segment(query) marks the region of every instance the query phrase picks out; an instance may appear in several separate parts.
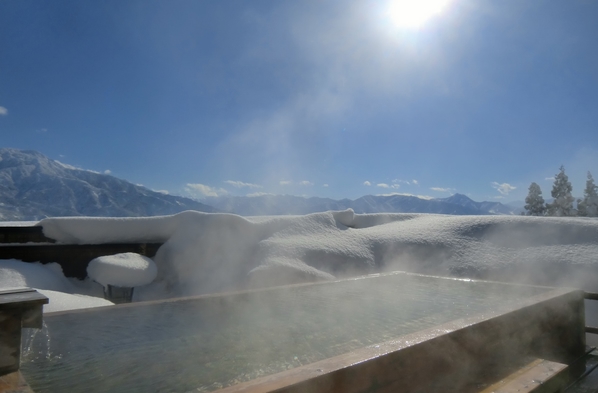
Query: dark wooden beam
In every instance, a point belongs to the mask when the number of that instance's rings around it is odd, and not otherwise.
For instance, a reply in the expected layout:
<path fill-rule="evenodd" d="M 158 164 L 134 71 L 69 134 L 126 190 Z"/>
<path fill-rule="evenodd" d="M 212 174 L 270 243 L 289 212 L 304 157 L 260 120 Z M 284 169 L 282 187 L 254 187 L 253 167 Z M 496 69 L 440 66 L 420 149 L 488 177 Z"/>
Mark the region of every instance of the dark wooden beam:
<path fill-rule="evenodd" d="M 120 244 L 95 244 L 87 245 L 53 244 L 20 244 L 0 245 L 0 259 L 14 259 L 26 262 L 40 262 L 44 264 L 55 262 L 61 265 L 65 276 L 83 279 L 87 277 L 87 266 L 92 259 L 103 256 L 129 252 L 137 253 L 149 257 L 153 257 L 162 243 L 124 243 Z"/>
<path fill-rule="evenodd" d="M 27 243 L 31 242 L 40 243 L 55 243 L 54 239 L 49 238 L 44 235 L 42 226 L 0 226 L 0 243 Z"/>

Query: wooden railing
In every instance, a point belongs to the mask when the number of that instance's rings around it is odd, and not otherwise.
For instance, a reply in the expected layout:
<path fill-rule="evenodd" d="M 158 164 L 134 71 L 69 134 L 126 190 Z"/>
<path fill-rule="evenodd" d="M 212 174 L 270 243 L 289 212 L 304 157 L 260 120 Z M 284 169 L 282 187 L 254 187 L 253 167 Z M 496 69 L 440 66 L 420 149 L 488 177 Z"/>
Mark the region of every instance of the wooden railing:
<path fill-rule="evenodd" d="M 14 259 L 26 262 L 40 262 L 44 264 L 55 262 L 61 265 L 64 276 L 82 279 L 87 278 L 87 267 L 90 261 L 96 257 L 128 252 L 137 253 L 149 257 L 154 257 L 162 243 L 122 243 L 73 245 L 69 244 L 57 244 L 54 239 L 46 237 L 41 226 L 31 226 L 27 227 L 0 227 L 0 259 Z"/>

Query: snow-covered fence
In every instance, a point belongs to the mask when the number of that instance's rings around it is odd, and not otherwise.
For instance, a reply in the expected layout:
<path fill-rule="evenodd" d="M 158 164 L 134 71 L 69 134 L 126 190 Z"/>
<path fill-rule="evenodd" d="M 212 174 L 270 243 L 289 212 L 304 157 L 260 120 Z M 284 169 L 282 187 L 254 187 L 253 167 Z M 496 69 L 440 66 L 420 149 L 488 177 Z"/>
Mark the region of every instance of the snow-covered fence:
<path fill-rule="evenodd" d="M 56 262 L 61 266 L 65 276 L 83 279 L 87 278 L 87 267 L 90 261 L 98 257 L 123 253 L 131 252 L 150 257 L 154 256 L 162 243 L 137 243 L 133 242 L 125 243 L 91 244 L 65 244 L 55 243 L 55 240 L 44 236 L 42 226 L 17 227 L 11 227 L 0 227 L 0 259 L 14 259 L 26 262 L 39 262 L 43 264 Z"/>

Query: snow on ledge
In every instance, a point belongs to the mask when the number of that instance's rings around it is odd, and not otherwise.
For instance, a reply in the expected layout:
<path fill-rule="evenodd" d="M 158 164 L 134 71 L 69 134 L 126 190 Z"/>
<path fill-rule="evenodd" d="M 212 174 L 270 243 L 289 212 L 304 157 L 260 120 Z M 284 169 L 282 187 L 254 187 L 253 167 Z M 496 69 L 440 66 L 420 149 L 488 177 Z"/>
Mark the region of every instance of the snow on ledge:
<path fill-rule="evenodd" d="M 78 294 L 70 294 L 51 290 L 37 289 L 38 292 L 50 299 L 50 303 L 43 306 L 43 312 L 47 313 L 74 310 L 80 309 L 100 307 L 111 306 L 115 304 L 113 302 L 97 297 Z"/>

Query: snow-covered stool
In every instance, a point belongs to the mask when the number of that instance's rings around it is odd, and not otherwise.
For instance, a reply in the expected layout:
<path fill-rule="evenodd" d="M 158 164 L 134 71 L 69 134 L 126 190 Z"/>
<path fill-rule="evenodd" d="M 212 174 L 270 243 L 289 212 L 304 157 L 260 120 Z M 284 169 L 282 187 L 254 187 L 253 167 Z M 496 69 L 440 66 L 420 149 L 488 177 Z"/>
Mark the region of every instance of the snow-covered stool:
<path fill-rule="evenodd" d="M 153 260 L 140 254 L 132 253 L 122 253 L 99 257 L 92 260 L 87 267 L 88 276 L 93 280 L 101 284 L 104 288 L 104 297 L 109 300 L 115 303 L 124 303 L 132 301 L 133 291 L 134 287 L 150 284 L 156 278 L 157 272 L 157 266 Z"/>

